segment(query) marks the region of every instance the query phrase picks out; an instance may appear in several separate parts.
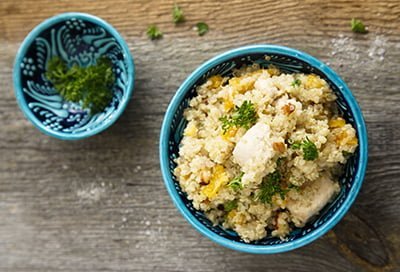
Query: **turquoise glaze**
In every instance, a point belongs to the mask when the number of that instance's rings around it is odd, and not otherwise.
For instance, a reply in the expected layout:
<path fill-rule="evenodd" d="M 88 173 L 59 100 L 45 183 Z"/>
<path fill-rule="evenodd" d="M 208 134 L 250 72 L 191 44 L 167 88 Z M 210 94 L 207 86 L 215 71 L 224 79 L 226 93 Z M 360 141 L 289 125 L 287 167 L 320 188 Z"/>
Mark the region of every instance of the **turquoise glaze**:
<path fill-rule="evenodd" d="M 116 121 L 124 110 L 133 92 L 134 78 L 134 64 L 128 46 L 120 35 L 111 25 L 99 18 L 88 14 L 80 13 L 64 13 L 47 19 L 32 30 L 23 42 L 16 56 L 13 74 L 14 88 L 18 104 L 25 115 L 39 130 L 51 136 L 65 140 L 81 139 L 91 136 L 104 130 Z M 113 70 L 116 79 L 113 88 L 113 99 L 103 112 L 92 115 L 87 109 L 83 109 L 80 103 L 71 103 L 62 99 L 44 75 L 47 63 L 54 56 L 59 56 L 70 65 L 88 66 L 93 65 L 100 56 L 107 56 L 112 62 Z"/>
<path fill-rule="evenodd" d="M 219 55 L 206 62 L 194 71 L 182 84 L 169 104 L 161 129 L 160 140 L 160 160 L 162 173 L 166 187 L 176 207 L 195 229 L 218 244 L 236 250 L 250 253 L 265 254 L 279 253 L 295 249 L 310 243 L 323 235 L 337 224 L 346 213 L 354 201 L 361 187 L 366 170 L 368 155 L 367 132 L 361 111 L 351 92 L 342 79 L 328 66 L 310 55 L 297 50 L 281 46 L 271 45 L 256 45 L 238 48 Z M 278 67 L 286 73 L 298 72 L 309 73 L 314 73 L 325 79 L 338 97 L 337 102 L 338 107 L 345 119 L 355 127 L 359 141 L 359 146 L 346 165 L 344 174 L 340 179 L 341 190 L 336 199 L 326 206 L 315 219 L 302 228 L 294 229 L 285 241 L 271 237 L 250 243 L 246 243 L 233 231 L 225 230 L 219 226 L 215 226 L 206 218 L 202 212 L 195 210 L 191 203 L 182 192 L 173 172 L 176 165 L 174 160 L 178 155 L 179 145 L 186 123 L 183 117 L 183 111 L 188 105 L 189 100 L 196 94 L 196 87 L 202 84 L 211 76 L 217 74 L 229 76 L 233 69 L 252 63 L 258 63 L 264 67 L 272 64 Z"/>

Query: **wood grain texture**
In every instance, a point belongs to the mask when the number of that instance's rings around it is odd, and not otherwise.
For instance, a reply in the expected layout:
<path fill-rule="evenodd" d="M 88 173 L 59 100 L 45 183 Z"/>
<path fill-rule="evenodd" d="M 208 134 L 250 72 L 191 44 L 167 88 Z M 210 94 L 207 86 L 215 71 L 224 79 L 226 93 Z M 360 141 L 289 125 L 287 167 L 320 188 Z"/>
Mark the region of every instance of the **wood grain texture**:
<path fill-rule="evenodd" d="M 187 22 L 175 28 L 171 21 L 172 0 L 130 1 L 99 1 L 1 0 L 0 5 L 0 271 L 252 271 L 400 271 L 400 118 L 400 97 L 399 86 L 400 64 L 400 4 L 399 0 L 385 1 L 356 1 L 352 0 L 330 1 L 183 1 L 179 1 L 186 14 Z M 221 52 L 244 44 L 272 43 L 290 46 L 307 52 L 330 64 L 346 81 L 362 107 L 368 128 L 370 152 L 367 176 L 359 196 L 348 214 L 331 232 L 310 245 L 288 253 L 270 256 L 261 256 L 239 253 L 220 247 L 200 235 L 185 221 L 174 207 L 164 188 L 158 163 L 158 143 L 159 131 L 165 110 L 174 92 L 185 77 L 204 61 Z M 12 64 L 19 45 L 28 32 L 45 18 L 66 11 L 88 12 L 104 18 L 116 27 L 127 41 L 135 59 L 137 76 L 133 99 L 118 122 L 102 134 L 83 141 L 65 142 L 50 138 L 40 133 L 24 118 L 15 101 L 12 83 Z M 349 22 L 352 17 L 361 18 L 369 26 L 370 34 L 358 35 L 349 32 Z M 146 26 L 156 22 L 165 33 L 163 40 L 153 42 L 145 37 Z M 198 37 L 191 27 L 198 21 L 207 21 L 211 31 L 203 37 Z"/>

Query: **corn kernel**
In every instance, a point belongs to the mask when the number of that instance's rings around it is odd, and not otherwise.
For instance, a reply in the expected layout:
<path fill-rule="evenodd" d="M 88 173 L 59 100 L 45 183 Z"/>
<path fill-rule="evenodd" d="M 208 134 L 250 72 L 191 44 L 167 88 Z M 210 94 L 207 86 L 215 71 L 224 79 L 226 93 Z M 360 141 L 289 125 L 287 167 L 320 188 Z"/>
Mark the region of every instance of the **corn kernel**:
<path fill-rule="evenodd" d="M 244 79 L 240 77 L 234 77 L 229 80 L 229 85 L 231 85 L 233 87 L 234 91 L 241 93 L 245 93 L 245 92 L 254 88 L 254 86 L 255 80 L 251 78 L 244 78 Z"/>
<path fill-rule="evenodd" d="M 231 110 L 234 106 L 234 104 L 232 100 L 231 99 L 227 99 L 225 100 L 224 101 L 224 110 L 227 112 Z"/>
<path fill-rule="evenodd" d="M 351 138 L 347 143 L 347 144 L 352 145 L 357 145 L 358 143 L 358 139 L 355 137 Z"/>
<path fill-rule="evenodd" d="M 340 117 L 334 119 L 331 119 L 329 122 L 329 127 L 334 128 L 339 128 L 343 127 L 346 123 L 344 119 Z"/>
<path fill-rule="evenodd" d="M 210 181 L 208 185 L 204 186 L 202 192 L 207 198 L 211 199 L 217 195 L 220 188 L 226 184 L 229 180 L 229 178 L 223 166 L 222 165 L 218 165 L 213 169 L 213 174 Z"/>
<path fill-rule="evenodd" d="M 305 87 L 308 88 L 320 88 L 324 87 L 324 81 L 320 78 L 317 76 L 313 74 L 309 75 L 308 75 L 305 83 Z"/>
<path fill-rule="evenodd" d="M 337 135 L 336 136 L 335 141 L 337 145 L 341 145 L 345 142 L 344 141 L 347 137 L 348 136 L 346 131 L 343 131 L 341 132 Z"/>
<path fill-rule="evenodd" d="M 210 87 L 214 89 L 220 87 L 222 83 L 223 79 L 220 75 L 216 75 L 212 76 L 209 80 L 211 81 Z"/>
<path fill-rule="evenodd" d="M 236 216 L 237 212 L 235 210 L 231 210 L 227 215 L 227 217 L 230 221 L 231 220 Z"/>
<path fill-rule="evenodd" d="M 229 139 L 235 136 L 237 132 L 237 128 L 236 127 L 232 127 L 230 128 L 225 132 L 227 133 L 224 133 L 221 135 L 222 137 L 225 141 L 229 141 Z"/>

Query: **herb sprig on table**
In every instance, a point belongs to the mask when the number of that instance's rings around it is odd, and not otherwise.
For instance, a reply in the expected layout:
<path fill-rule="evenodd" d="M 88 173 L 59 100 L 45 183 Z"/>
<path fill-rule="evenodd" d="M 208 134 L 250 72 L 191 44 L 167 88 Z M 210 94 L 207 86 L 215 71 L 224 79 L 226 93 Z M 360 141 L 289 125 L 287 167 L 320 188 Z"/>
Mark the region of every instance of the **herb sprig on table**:
<path fill-rule="evenodd" d="M 186 21 L 183 10 L 182 9 L 177 3 L 175 3 L 172 9 L 172 19 L 175 25 L 177 25 Z M 152 40 L 161 39 L 163 36 L 163 34 L 157 26 L 153 24 L 154 25 L 149 25 L 146 33 L 148 37 Z M 208 25 L 204 22 L 199 22 L 192 28 L 197 32 L 199 36 L 202 36 L 206 34 L 209 30 L 209 29 Z"/>
<path fill-rule="evenodd" d="M 196 29 L 198 33 L 199 36 L 202 36 L 207 33 L 209 29 L 208 25 L 204 22 L 200 22 L 196 24 Z"/>
<path fill-rule="evenodd" d="M 112 69 L 112 63 L 108 58 L 102 57 L 98 59 L 95 65 L 85 67 L 81 67 L 75 64 L 69 68 L 66 62 L 56 55 L 48 63 L 46 76 L 54 86 L 56 90 L 65 100 L 73 102 L 81 102 L 83 108 L 89 108 L 92 114 L 100 112 L 111 102 L 112 96 L 112 85 L 114 84 L 115 78 Z"/>
<path fill-rule="evenodd" d="M 353 18 L 350 23 L 351 25 L 351 30 L 356 33 L 359 33 L 364 34 L 368 32 L 368 31 L 364 24 L 361 20 Z"/>
<path fill-rule="evenodd" d="M 150 25 L 148 28 L 146 34 L 147 32 L 148 37 L 152 40 L 154 40 L 162 38 L 163 34 L 156 25 Z"/>
<path fill-rule="evenodd" d="M 249 129 L 252 125 L 256 123 L 257 119 L 257 114 L 254 105 L 251 101 L 244 101 L 242 105 L 239 107 L 236 106 L 231 116 L 224 116 L 219 119 L 222 123 L 222 130 L 224 131 L 224 135 L 231 127 L 243 127 L 247 129 Z"/>
<path fill-rule="evenodd" d="M 185 16 L 184 18 L 183 10 L 176 4 L 175 3 L 172 12 L 172 14 L 173 20 L 175 24 L 181 23 L 185 21 Z"/>

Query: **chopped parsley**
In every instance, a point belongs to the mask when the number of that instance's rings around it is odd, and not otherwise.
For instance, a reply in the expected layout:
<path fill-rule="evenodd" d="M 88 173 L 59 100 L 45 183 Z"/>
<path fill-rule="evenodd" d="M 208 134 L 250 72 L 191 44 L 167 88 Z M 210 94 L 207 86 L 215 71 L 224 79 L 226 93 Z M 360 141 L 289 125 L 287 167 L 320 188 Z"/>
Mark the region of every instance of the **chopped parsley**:
<path fill-rule="evenodd" d="M 148 36 L 151 40 L 160 39 L 163 35 L 163 34 L 156 25 L 150 25 L 147 30 L 147 34 Z"/>
<path fill-rule="evenodd" d="M 177 4 L 175 4 L 172 11 L 172 15 L 174 23 L 176 24 L 184 22 L 185 20 L 184 16 L 183 11 Z"/>
<path fill-rule="evenodd" d="M 202 36 L 208 32 L 209 28 L 207 24 L 203 22 L 200 22 L 196 24 L 196 28 L 199 36 Z"/>
<path fill-rule="evenodd" d="M 296 191 L 300 191 L 300 187 L 293 184 L 289 184 L 288 187 L 289 191 L 291 189 L 295 189 Z"/>
<path fill-rule="evenodd" d="M 242 178 L 244 174 L 242 171 L 239 175 L 229 182 L 228 186 L 235 191 L 241 190 L 243 187 L 242 183 L 241 182 Z"/>
<path fill-rule="evenodd" d="M 365 26 L 361 20 L 353 18 L 351 21 L 351 30 L 356 33 L 359 33 L 364 34 L 368 32 L 367 28 Z"/>
<path fill-rule="evenodd" d="M 233 201 L 229 201 L 224 204 L 224 210 L 225 212 L 229 212 L 236 208 L 237 208 L 237 201 L 235 200 L 231 200 Z"/>
<path fill-rule="evenodd" d="M 297 142 L 293 142 L 290 146 L 292 149 L 296 150 L 301 148 L 302 143 L 299 141 L 295 141 Z"/>
<path fill-rule="evenodd" d="M 277 166 L 277 167 L 281 167 L 284 162 L 286 161 L 286 157 L 279 157 L 276 162 Z"/>
<path fill-rule="evenodd" d="M 264 178 L 261 184 L 260 189 L 257 195 L 257 199 L 261 202 L 263 203 L 267 203 L 271 204 L 272 202 L 272 198 L 275 194 L 279 194 L 282 199 L 285 199 L 285 195 L 287 191 L 287 190 L 282 188 L 280 184 L 281 178 L 281 174 L 277 171 L 272 172 L 274 173 L 269 174 L 265 177 Z"/>
<path fill-rule="evenodd" d="M 248 129 L 257 122 L 257 114 L 254 105 L 251 101 L 244 101 L 242 105 L 239 107 L 236 106 L 231 116 L 224 116 L 219 119 L 222 123 L 222 130 L 224 131 L 224 135 L 231 127 L 244 127 L 244 128 Z"/>
<path fill-rule="evenodd" d="M 304 154 L 303 155 L 304 159 L 308 161 L 314 160 L 318 158 L 318 150 L 315 144 L 308 139 L 307 140 L 303 142 L 302 149 Z"/>
<path fill-rule="evenodd" d="M 111 101 L 113 96 L 112 89 L 115 79 L 110 59 L 103 57 L 99 58 L 94 65 L 86 67 L 81 67 L 75 64 L 71 67 L 68 67 L 67 63 L 57 56 L 55 56 L 48 62 L 47 67 L 46 76 L 54 86 L 55 90 L 66 100 L 71 102 L 82 103 L 82 107 L 90 109 L 91 115 L 102 111 Z"/>
<path fill-rule="evenodd" d="M 310 161 L 314 160 L 318 158 L 318 150 L 315 144 L 311 141 L 307 138 L 305 141 L 301 142 L 297 141 L 298 142 L 293 142 L 290 147 L 295 150 L 300 149 L 303 151 L 303 156 L 304 160 Z"/>
<path fill-rule="evenodd" d="M 292 87 L 296 87 L 300 86 L 302 82 L 301 81 L 300 79 L 295 79 L 291 84 Z"/>

